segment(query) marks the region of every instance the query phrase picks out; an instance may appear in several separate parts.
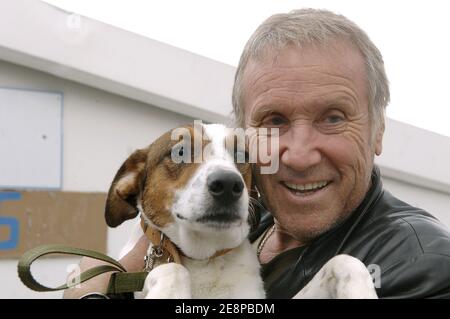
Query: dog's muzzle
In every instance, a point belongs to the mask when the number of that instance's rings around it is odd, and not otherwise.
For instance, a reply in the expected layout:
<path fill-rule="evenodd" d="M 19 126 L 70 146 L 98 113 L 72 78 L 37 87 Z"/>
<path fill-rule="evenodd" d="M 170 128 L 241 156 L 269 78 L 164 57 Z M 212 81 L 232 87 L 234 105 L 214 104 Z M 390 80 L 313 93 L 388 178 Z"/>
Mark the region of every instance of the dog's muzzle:
<path fill-rule="evenodd" d="M 207 189 L 211 199 L 210 205 L 205 214 L 195 221 L 202 223 L 211 223 L 218 227 L 227 227 L 232 224 L 241 222 L 242 218 L 239 212 L 239 200 L 242 196 L 245 187 L 241 176 L 237 173 L 230 170 L 220 169 L 209 174 L 207 178 Z"/>
<path fill-rule="evenodd" d="M 228 170 L 221 169 L 211 173 L 207 178 L 207 185 L 209 193 L 217 204 L 228 206 L 234 204 L 242 195 L 244 187 L 244 184 L 240 175 L 235 172 Z"/>

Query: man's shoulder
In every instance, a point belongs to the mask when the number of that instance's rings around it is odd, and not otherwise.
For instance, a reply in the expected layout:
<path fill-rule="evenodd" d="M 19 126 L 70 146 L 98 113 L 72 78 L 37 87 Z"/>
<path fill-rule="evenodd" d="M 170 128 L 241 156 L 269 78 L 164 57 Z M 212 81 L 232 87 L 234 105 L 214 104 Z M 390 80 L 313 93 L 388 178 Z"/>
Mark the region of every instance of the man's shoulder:
<path fill-rule="evenodd" d="M 379 297 L 403 298 L 450 297 L 450 233 L 449 229 L 429 213 L 399 200 L 388 193 L 382 196 L 380 204 L 374 206 L 373 211 L 354 234 L 355 235 L 347 247 L 349 253 L 360 258 L 367 265 L 377 265 L 381 276 L 381 286 L 378 290 Z"/>
<path fill-rule="evenodd" d="M 442 254 L 450 257 L 450 231 L 439 221 L 424 211 L 417 210 L 413 212 L 399 213 L 396 219 L 398 226 L 394 228 L 399 230 L 401 237 L 410 238 L 415 241 L 416 241 L 419 246 L 421 252 L 428 254 L 433 253 Z"/>
<path fill-rule="evenodd" d="M 450 231 L 443 224 L 430 214 L 422 209 L 410 205 L 394 197 L 388 192 L 384 192 L 357 224 L 350 228 L 350 233 L 346 233 L 339 253 L 345 253 L 355 256 L 366 264 L 377 264 L 386 269 L 400 262 L 406 262 L 414 260 L 426 254 L 434 254 L 439 258 L 450 259 Z"/>
<path fill-rule="evenodd" d="M 373 212 L 361 231 L 370 233 L 378 238 L 378 242 L 383 243 L 397 252 L 403 251 L 409 255 L 416 255 L 426 253 L 431 253 L 442 254 L 450 257 L 450 233 L 449 229 L 433 216 L 424 210 L 410 205 L 398 199 L 386 192 L 381 200 L 380 205 L 376 205 Z"/>

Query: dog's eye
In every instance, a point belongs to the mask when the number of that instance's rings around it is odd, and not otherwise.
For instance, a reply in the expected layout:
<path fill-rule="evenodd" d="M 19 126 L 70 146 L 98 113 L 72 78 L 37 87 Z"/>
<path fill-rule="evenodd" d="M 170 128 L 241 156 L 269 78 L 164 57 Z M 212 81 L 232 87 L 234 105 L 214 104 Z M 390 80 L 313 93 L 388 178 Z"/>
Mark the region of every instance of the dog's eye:
<path fill-rule="evenodd" d="M 181 163 L 186 163 L 190 161 L 190 151 L 185 145 L 181 144 L 176 144 L 171 148 L 170 153 L 169 155 L 172 161 L 178 164 Z"/>

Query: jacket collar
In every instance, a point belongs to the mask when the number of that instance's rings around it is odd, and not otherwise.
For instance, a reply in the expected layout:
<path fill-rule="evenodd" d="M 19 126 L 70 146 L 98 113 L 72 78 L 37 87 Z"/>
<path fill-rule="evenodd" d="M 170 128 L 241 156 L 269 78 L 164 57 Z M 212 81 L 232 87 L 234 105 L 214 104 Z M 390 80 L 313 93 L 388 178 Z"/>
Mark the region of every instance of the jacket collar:
<path fill-rule="evenodd" d="M 354 231 L 361 223 L 370 213 L 372 211 L 372 207 L 379 201 L 383 194 L 383 189 L 380 172 L 378 166 L 374 166 L 372 173 L 371 181 L 371 186 L 365 197 L 361 203 L 353 212 L 350 216 L 344 223 L 345 233 L 341 240 L 339 245 L 335 252 L 335 255 L 339 254 L 344 246 L 348 239 Z"/>

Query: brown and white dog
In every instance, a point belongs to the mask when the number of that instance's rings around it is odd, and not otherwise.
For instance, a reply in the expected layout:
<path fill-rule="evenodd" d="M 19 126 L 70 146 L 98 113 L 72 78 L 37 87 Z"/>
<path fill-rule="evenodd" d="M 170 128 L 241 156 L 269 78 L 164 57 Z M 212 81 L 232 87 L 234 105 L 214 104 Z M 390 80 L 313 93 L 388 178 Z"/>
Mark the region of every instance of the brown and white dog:
<path fill-rule="evenodd" d="M 253 216 L 249 213 L 251 182 L 251 169 L 249 163 L 236 163 L 237 153 L 246 152 L 236 143 L 231 153 L 225 146 L 227 140 L 234 137 L 232 130 L 222 125 L 210 124 L 199 126 L 185 126 L 191 138 L 202 135 L 202 149 L 208 149 L 208 154 L 194 151 L 195 141 L 172 140 L 171 132 L 167 132 L 146 148 L 135 151 L 121 166 L 114 179 L 109 191 L 105 213 L 107 224 L 114 227 L 140 213 L 145 224 L 162 232 L 180 251 L 181 263 L 164 263 L 151 270 L 145 281 L 143 293 L 134 296 L 148 298 L 264 298 L 265 294 L 255 249 L 247 239 Z M 314 298 L 345 297 L 368 298 L 376 297 L 375 290 L 366 282 L 371 281 L 370 275 L 362 263 L 350 256 L 335 256 L 296 297 Z M 125 255 L 136 243 L 143 234 L 143 230 L 138 222 L 128 242 L 122 250 L 121 256 Z M 173 154 L 186 155 L 186 151 L 192 163 L 176 163 L 173 159 Z"/>
<path fill-rule="evenodd" d="M 176 263 L 167 263 L 154 268 L 147 277 L 143 293 L 145 298 L 261 298 L 265 297 L 262 281 L 259 274 L 259 264 L 254 250 L 246 239 L 250 229 L 249 212 L 249 191 L 251 187 L 251 171 L 248 163 L 235 164 L 234 154 L 230 154 L 225 147 L 225 141 L 230 137 L 231 130 L 222 125 L 212 124 L 199 126 L 202 132 L 194 132 L 199 127 L 187 126 L 190 137 L 202 136 L 202 150 L 208 149 L 208 157 L 199 159 L 205 152 L 195 153 L 193 147 L 196 141 L 191 140 L 184 144 L 178 140 L 172 140 L 170 131 L 163 135 L 147 148 L 135 151 L 123 164 L 116 175 L 109 191 L 105 213 L 107 224 L 114 227 L 140 213 L 148 225 L 161 231 L 177 246 L 181 253 L 182 266 Z M 143 234 L 140 225 L 136 225 L 134 232 L 120 255 L 126 254 Z M 173 152 L 180 155 L 190 151 L 191 163 L 177 163 L 173 161 Z M 245 152 L 245 149 L 237 149 L 237 142 L 234 152 Z"/>

